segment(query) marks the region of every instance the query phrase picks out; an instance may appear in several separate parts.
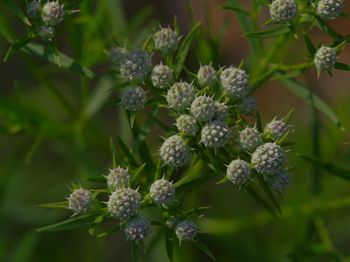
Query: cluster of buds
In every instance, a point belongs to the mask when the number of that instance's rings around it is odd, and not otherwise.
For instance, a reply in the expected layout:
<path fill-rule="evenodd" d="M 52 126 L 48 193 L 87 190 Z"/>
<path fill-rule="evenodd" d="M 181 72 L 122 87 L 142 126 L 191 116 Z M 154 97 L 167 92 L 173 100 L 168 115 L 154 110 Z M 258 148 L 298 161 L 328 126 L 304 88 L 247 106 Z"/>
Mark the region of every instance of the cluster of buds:
<path fill-rule="evenodd" d="M 28 17 L 34 21 L 37 26 L 37 33 L 43 40 L 48 41 L 52 41 L 55 35 L 55 27 L 61 23 L 64 19 L 65 13 L 64 5 L 59 4 L 58 0 L 54 1 L 48 1 L 43 5 L 40 0 L 34 0 L 27 5 L 27 11 Z"/>

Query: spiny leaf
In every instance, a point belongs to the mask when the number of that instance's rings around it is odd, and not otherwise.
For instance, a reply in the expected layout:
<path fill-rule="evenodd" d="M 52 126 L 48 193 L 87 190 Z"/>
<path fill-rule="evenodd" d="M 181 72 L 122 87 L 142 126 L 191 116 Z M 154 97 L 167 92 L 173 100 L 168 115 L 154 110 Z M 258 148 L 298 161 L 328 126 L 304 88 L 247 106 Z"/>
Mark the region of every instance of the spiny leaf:
<path fill-rule="evenodd" d="M 206 244 L 197 237 L 197 238 L 194 239 L 193 242 L 196 246 L 212 260 L 215 261 L 215 258 L 213 254 Z"/>
<path fill-rule="evenodd" d="M 31 24 L 27 17 L 25 16 L 20 7 L 19 7 L 11 0 L 2 0 L 2 3 L 7 6 L 7 8 L 11 10 L 20 20 L 26 24 L 26 25 L 31 26 Z"/>
<path fill-rule="evenodd" d="M 95 218 L 101 214 L 95 213 L 91 214 L 88 214 L 76 217 L 71 218 L 55 224 L 47 226 L 37 229 L 37 232 L 54 232 L 59 231 L 70 230 L 75 228 L 88 226 L 94 224 Z"/>
<path fill-rule="evenodd" d="M 195 36 L 201 25 L 201 23 L 197 23 L 186 36 L 183 41 L 180 47 L 176 57 L 176 63 L 174 71 L 175 77 L 178 78 L 181 72 L 186 59 L 188 53 L 190 49 L 191 44 Z"/>
<path fill-rule="evenodd" d="M 95 77 L 95 73 L 94 73 L 89 69 L 85 67 L 84 67 L 66 55 L 60 52 L 58 52 L 59 59 L 60 63 L 60 67 L 63 68 L 79 73 L 81 75 L 91 79 Z M 41 57 L 46 60 L 52 63 L 57 65 L 57 60 L 51 52 L 47 52 L 47 50 L 44 46 L 36 44 L 30 43 L 20 49 L 24 52 L 24 53 Z"/>
<path fill-rule="evenodd" d="M 244 37 L 249 38 L 269 38 L 278 36 L 283 35 L 289 31 L 289 28 L 283 25 L 284 26 L 279 26 L 269 29 L 256 32 L 252 32 L 248 33 L 245 34 Z"/>
<path fill-rule="evenodd" d="M 323 161 L 323 160 L 309 156 L 303 155 L 301 155 L 301 158 L 311 163 L 319 168 L 321 168 L 332 174 L 336 175 L 342 178 L 350 181 L 350 169 L 347 169 L 331 163 Z"/>
<path fill-rule="evenodd" d="M 39 205 L 39 207 L 48 208 L 62 208 L 67 209 L 68 205 L 68 201 L 59 201 L 61 202 L 57 202 L 47 203 Z"/>

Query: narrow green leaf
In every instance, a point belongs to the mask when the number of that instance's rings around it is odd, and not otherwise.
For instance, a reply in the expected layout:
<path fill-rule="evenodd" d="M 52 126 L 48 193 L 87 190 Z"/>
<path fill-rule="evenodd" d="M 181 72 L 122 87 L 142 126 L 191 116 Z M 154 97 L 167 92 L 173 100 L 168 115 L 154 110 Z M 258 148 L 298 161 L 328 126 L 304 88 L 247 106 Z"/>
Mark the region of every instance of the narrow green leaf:
<path fill-rule="evenodd" d="M 339 34 L 332 28 L 320 17 L 316 15 L 315 16 L 315 17 L 321 30 L 323 31 L 333 38 L 337 40 L 342 38 L 343 37 Z"/>
<path fill-rule="evenodd" d="M 127 160 L 135 167 L 139 166 L 136 160 L 131 152 L 129 151 L 128 146 L 125 145 L 125 144 L 119 136 L 117 136 L 117 141 Z"/>
<path fill-rule="evenodd" d="M 154 181 L 158 180 L 159 178 L 160 180 L 161 175 L 162 161 L 159 159 L 157 163 L 156 172 L 155 171 Z"/>
<path fill-rule="evenodd" d="M 138 262 L 138 246 L 136 242 L 134 241 L 131 242 L 132 247 L 131 250 L 132 254 L 131 258 L 132 256 L 132 262 Z"/>
<path fill-rule="evenodd" d="M 176 64 L 174 70 L 175 77 L 178 78 L 183 68 L 186 58 L 191 46 L 191 44 L 195 36 L 201 25 L 201 23 L 197 23 L 186 36 L 183 41 L 180 47 L 176 57 Z"/>
<path fill-rule="evenodd" d="M 106 183 L 106 178 L 104 176 L 100 175 L 101 176 L 89 176 L 85 178 L 86 181 L 93 182 L 102 183 Z"/>
<path fill-rule="evenodd" d="M 252 81 L 250 83 L 250 87 L 251 91 L 253 91 L 257 89 L 259 87 L 265 82 L 269 80 L 275 74 L 277 70 L 277 68 L 272 68 L 268 70 L 267 71 L 256 78 L 252 79 Z"/>
<path fill-rule="evenodd" d="M 337 62 L 335 65 L 335 68 L 341 70 L 350 71 L 350 65 L 348 64 L 341 63 Z"/>
<path fill-rule="evenodd" d="M 64 69 L 70 70 L 88 78 L 93 78 L 95 77 L 95 73 L 94 73 L 89 69 L 83 66 L 76 62 L 71 58 L 64 54 L 60 52 L 58 54 L 61 68 L 66 68 Z M 24 53 L 38 56 L 44 59 L 53 64 L 57 65 L 57 60 L 53 55 L 51 52 L 47 52 L 47 50 L 44 46 L 36 44 L 30 43 L 20 49 L 24 52 Z"/>
<path fill-rule="evenodd" d="M 311 156 L 301 155 L 301 158 L 311 163 L 319 168 L 321 168 L 332 174 L 336 175 L 346 180 L 349 180 L 350 182 L 350 169 L 347 169 L 334 164 L 323 161 L 323 160 L 312 157 Z"/>
<path fill-rule="evenodd" d="M 3 62 L 7 62 L 12 55 L 13 55 L 19 50 L 28 44 L 32 39 L 33 38 L 28 35 L 25 35 L 15 41 L 9 48 L 6 53 L 4 57 Z"/>
<path fill-rule="evenodd" d="M 244 37 L 249 38 L 271 38 L 286 34 L 290 29 L 287 27 L 283 25 L 284 26 L 279 26 L 269 29 L 256 32 L 252 32 L 248 33 L 245 34 Z"/>
<path fill-rule="evenodd" d="M 134 173 L 132 177 L 133 182 L 134 181 L 138 181 L 137 180 L 144 170 L 145 166 L 146 168 L 146 163 L 145 163 L 141 165 Z"/>
<path fill-rule="evenodd" d="M 257 110 L 256 115 L 256 127 L 258 131 L 262 133 L 263 131 L 262 123 L 260 114 Z"/>
<path fill-rule="evenodd" d="M 61 202 L 57 202 L 47 203 L 39 205 L 39 207 L 48 208 L 62 208 L 67 209 L 68 205 L 68 201 L 59 201 Z"/>
<path fill-rule="evenodd" d="M 303 36 L 304 40 L 305 43 L 307 48 L 310 55 L 310 57 L 314 57 L 314 56 L 316 52 L 316 47 L 314 45 L 306 32 L 303 32 Z"/>
<path fill-rule="evenodd" d="M 274 205 L 277 210 L 280 215 L 281 213 L 281 209 L 279 204 L 270 188 L 266 182 L 262 175 L 258 174 L 256 174 L 256 176 L 258 179 L 260 184 L 266 195 Z"/>
<path fill-rule="evenodd" d="M 197 237 L 197 238 L 194 239 L 193 242 L 196 246 L 212 260 L 215 261 L 215 258 L 213 254 L 206 244 Z"/>
<path fill-rule="evenodd" d="M 245 186 L 245 188 L 250 196 L 259 204 L 271 213 L 272 216 L 277 217 L 277 215 L 275 211 L 270 205 L 258 192 L 251 184 L 249 184 Z"/>
<path fill-rule="evenodd" d="M 11 10 L 20 20 L 26 24 L 26 25 L 31 26 L 31 24 L 27 17 L 25 15 L 22 11 L 20 7 L 19 7 L 11 0 L 2 0 L 2 3 L 7 6 L 7 8 Z"/>
<path fill-rule="evenodd" d="M 88 214 L 76 217 L 71 218 L 55 224 L 47 226 L 37 229 L 37 232 L 54 232 L 59 231 L 70 230 L 75 228 L 88 226 L 94 224 L 95 218 L 101 214 L 93 213 L 95 214 Z"/>
<path fill-rule="evenodd" d="M 333 110 L 319 97 L 310 90 L 306 88 L 301 84 L 295 80 L 291 79 L 280 79 L 279 81 L 284 84 L 285 88 L 286 87 L 295 94 L 303 99 L 308 103 L 313 105 L 316 108 L 323 113 L 333 122 L 340 128 L 342 128 L 341 122 Z"/>
<path fill-rule="evenodd" d="M 174 241 L 172 231 L 168 228 L 166 228 L 165 231 L 165 242 L 167 255 L 169 260 L 172 261 L 173 261 L 174 251 L 173 244 L 174 246 Z"/>
<path fill-rule="evenodd" d="M 247 16 L 251 16 L 251 13 L 247 10 L 237 6 L 223 6 L 222 9 L 226 10 L 230 10 L 241 14 Z"/>

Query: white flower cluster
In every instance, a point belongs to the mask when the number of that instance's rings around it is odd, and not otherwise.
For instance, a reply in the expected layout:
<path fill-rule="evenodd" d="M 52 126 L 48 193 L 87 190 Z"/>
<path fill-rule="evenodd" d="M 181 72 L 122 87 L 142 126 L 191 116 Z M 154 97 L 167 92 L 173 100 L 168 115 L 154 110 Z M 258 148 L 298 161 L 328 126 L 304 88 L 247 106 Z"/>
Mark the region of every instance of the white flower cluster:
<path fill-rule="evenodd" d="M 55 35 L 55 26 L 59 25 L 64 19 L 65 14 L 64 5 L 60 5 L 58 1 L 48 1 L 42 5 L 40 0 L 34 0 L 28 4 L 27 9 L 27 13 L 30 18 L 34 20 L 38 19 L 40 14 L 40 20 L 38 30 L 38 34 L 42 39 L 47 41 L 51 41 Z"/>

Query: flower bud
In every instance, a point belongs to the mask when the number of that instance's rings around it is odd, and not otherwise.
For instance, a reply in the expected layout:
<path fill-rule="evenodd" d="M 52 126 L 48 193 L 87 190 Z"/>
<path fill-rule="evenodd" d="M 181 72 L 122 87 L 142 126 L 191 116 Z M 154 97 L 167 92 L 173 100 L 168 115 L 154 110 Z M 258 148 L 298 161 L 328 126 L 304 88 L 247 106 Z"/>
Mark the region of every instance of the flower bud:
<path fill-rule="evenodd" d="M 130 112 L 135 112 L 143 108 L 147 100 L 147 96 L 145 91 L 140 87 L 136 86 L 138 87 L 129 87 L 125 89 L 122 95 L 121 101 L 121 105 L 127 110 L 132 111 Z"/>
<path fill-rule="evenodd" d="M 180 167 L 185 165 L 189 162 L 191 154 L 190 152 L 190 148 L 189 147 L 181 137 L 177 135 L 173 135 L 165 140 L 160 149 L 160 156 L 165 163 L 166 164 L 173 167 Z"/>
<path fill-rule="evenodd" d="M 45 3 L 41 11 L 41 17 L 44 23 L 50 26 L 55 26 L 62 22 L 64 18 L 65 13 L 64 9 L 64 5 L 61 5 L 57 2 L 59 1 L 47 1 L 49 2 Z"/>
<path fill-rule="evenodd" d="M 286 23 L 291 22 L 294 20 L 298 13 L 298 8 L 295 0 L 277 0 L 273 1 L 270 7 L 270 14 L 273 21 L 279 23 Z"/>
<path fill-rule="evenodd" d="M 91 192 L 83 188 L 80 188 L 75 190 L 69 195 L 68 200 L 68 208 L 74 212 L 76 214 L 80 214 L 85 213 L 90 209 L 92 201 L 92 197 Z"/>

